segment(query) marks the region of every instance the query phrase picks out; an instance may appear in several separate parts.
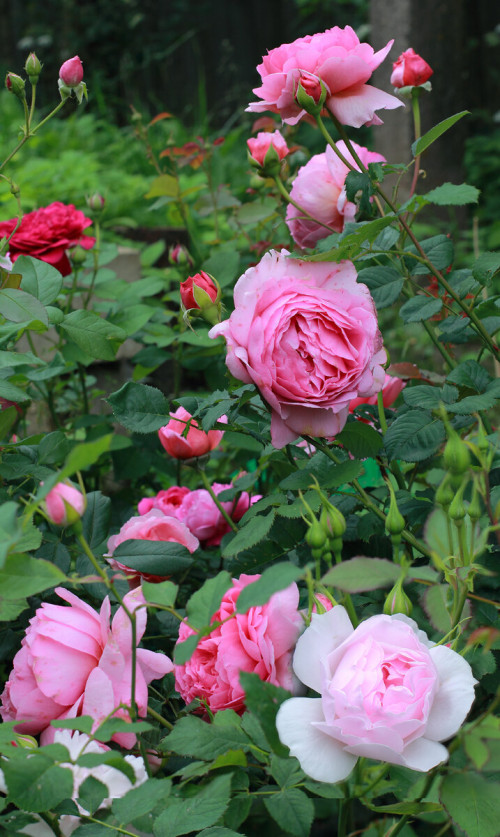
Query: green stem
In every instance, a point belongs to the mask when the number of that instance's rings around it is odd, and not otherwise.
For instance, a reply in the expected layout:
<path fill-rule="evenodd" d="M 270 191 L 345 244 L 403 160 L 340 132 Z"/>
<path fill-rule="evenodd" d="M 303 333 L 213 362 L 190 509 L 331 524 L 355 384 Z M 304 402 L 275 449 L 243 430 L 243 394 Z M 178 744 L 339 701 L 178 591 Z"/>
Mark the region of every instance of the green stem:
<path fill-rule="evenodd" d="M 460 621 L 467 598 L 468 589 L 466 583 L 461 582 L 457 586 L 454 592 L 455 598 L 455 604 L 453 609 L 452 622 L 452 629 L 456 627 Z M 461 593 L 458 593 L 459 589 Z"/>
<path fill-rule="evenodd" d="M 332 227 L 320 221 L 313 216 L 293 199 L 286 189 L 282 181 L 276 176 L 274 180 L 282 197 L 299 211 L 305 218 L 326 229 L 331 233 L 336 232 Z"/>
<path fill-rule="evenodd" d="M 199 468 L 199 472 L 204 485 L 223 517 L 234 532 L 238 532 L 238 527 L 225 509 L 215 493 L 212 486 L 209 481 L 204 470 Z"/>
<path fill-rule="evenodd" d="M 422 792 L 415 801 L 417 803 L 422 802 L 428 794 L 430 790 L 439 769 L 439 767 L 431 770 L 427 777 L 427 779 Z M 384 837 L 396 837 L 413 816 L 408 814 L 403 816 L 395 826 L 388 831 Z"/>
<path fill-rule="evenodd" d="M 60 110 L 64 103 L 60 102 L 53 111 L 34 128 L 30 130 L 30 132 L 24 135 L 16 146 L 0 165 L 0 172 L 22 147 L 42 126 Z"/>
<path fill-rule="evenodd" d="M 170 730 L 174 730 L 174 725 L 168 721 L 161 715 L 153 709 L 148 705 L 147 710 L 147 714 L 154 718 L 163 726 L 164 726 Z"/>
<path fill-rule="evenodd" d="M 98 819 L 91 816 L 82 816 L 83 823 L 88 822 L 95 823 L 100 826 L 107 828 L 116 832 L 123 835 L 127 835 L 127 837 L 137 837 L 137 832 L 131 832 L 121 827 L 116 825 L 112 825 L 103 820 Z"/>
<path fill-rule="evenodd" d="M 387 433 L 388 428 L 386 419 L 385 414 L 385 410 L 383 400 L 383 393 L 381 389 L 377 394 L 377 404 L 379 420 L 382 431 L 384 435 Z"/>
<path fill-rule="evenodd" d="M 100 244 L 101 236 L 100 225 L 98 221 L 94 221 L 94 229 L 96 242 L 92 250 L 94 263 L 93 267 L 93 271 L 90 284 L 88 290 L 83 306 L 86 310 L 92 296 L 99 265 Z"/>
<path fill-rule="evenodd" d="M 85 371 L 83 366 L 81 363 L 77 363 L 78 376 L 80 380 L 82 392 L 83 400 L 83 414 L 85 415 L 89 414 L 89 404 L 87 391 L 85 379 Z"/>
<path fill-rule="evenodd" d="M 347 825 L 349 813 L 349 799 L 340 799 L 339 802 L 338 820 L 337 829 L 337 837 L 346 837 L 347 831 Z"/>
<path fill-rule="evenodd" d="M 414 123 L 414 129 L 415 141 L 419 140 L 421 133 L 421 122 L 419 100 L 420 94 L 420 90 L 418 87 L 414 87 L 412 91 L 412 107 Z M 410 189 L 409 198 L 413 197 L 418 179 L 420 164 L 420 154 L 416 155 L 414 163 L 414 171 Z"/>

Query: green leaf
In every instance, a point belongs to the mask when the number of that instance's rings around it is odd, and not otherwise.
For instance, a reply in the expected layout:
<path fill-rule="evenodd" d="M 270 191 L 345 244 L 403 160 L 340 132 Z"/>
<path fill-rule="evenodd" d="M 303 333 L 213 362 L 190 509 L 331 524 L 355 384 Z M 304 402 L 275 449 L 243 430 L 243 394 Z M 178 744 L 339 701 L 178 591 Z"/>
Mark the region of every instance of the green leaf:
<path fill-rule="evenodd" d="M 112 407 L 114 416 L 126 429 L 139 433 L 148 433 L 156 431 L 169 422 L 169 403 L 163 394 L 156 388 L 139 383 L 127 382 L 116 392 L 110 395 L 107 400 Z"/>
<path fill-rule="evenodd" d="M 7 555 L 4 566 L 0 571 L 0 590 L 3 598 L 14 600 L 34 595 L 66 581 L 66 575 L 50 562 L 23 554 Z"/>
<path fill-rule="evenodd" d="M 45 362 L 40 358 L 30 352 L 8 351 L 0 351 L 0 368 L 10 367 L 14 367 L 22 365 L 26 365 L 45 366 Z"/>
<path fill-rule="evenodd" d="M 22 274 L 22 289 L 36 298 L 45 306 L 50 305 L 56 300 L 62 288 L 63 282 L 63 278 L 60 272 L 54 267 L 46 262 L 34 258 L 29 256 L 21 255 L 16 261 L 16 270 Z"/>
<path fill-rule="evenodd" d="M 67 768 L 63 768 L 55 765 L 47 758 L 33 752 L 29 758 L 7 759 L 3 761 L 2 768 L 9 793 L 9 801 L 22 809 L 37 813 L 49 810 L 67 798 L 71 798 L 73 791 L 73 773 Z"/>
<path fill-rule="evenodd" d="M 488 780 L 474 773 L 454 773 L 446 775 L 440 787 L 440 799 L 447 812 L 457 826 L 466 833 L 467 837 L 497 837 L 500 818 L 500 783 Z"/>
<path fill-rule="evenodd" d="M 108 537 L 111 514 L 111 499 L 102 494 L 99 490 L 92 492 L 88 492 L 86 496 L 87 502 L 87 507 L 82 519 L 83 530 L 83 534 L 92 550 L 100 545 Z"/>
<path fill-rule="evenodd" d="M 284 478 L 280 483 L 280 487 L 286 490 L 308 488 L 315 484 L 314 476 L 322 488 L 333 489 L 350 482 L 358 476 L 363 465 L 355 460 L 346 460 L 336 465 L 324 453 L 317 453 L 305 463 L 304 467 Z"/>
<path fill-rule="evenodd" d="M 332 586 L 349 593 L 358 593 L 391 586 L 397 581 L 400 576 L 401 570 L 399 566 L 385 559 L 360 556 L 344 561 L 330 569 L 322 579 L 322 583 Z"/>
<path fill-rule="evenodd" d="M 255 225 L 263 222 L 274 216 L 277 211 L 277 205 L 275 199 L 270 198 L 243 204 L 237 209 L 235 215 L 237 221 L 240 225 L 247 226 Z"/>
<path fill-rule="evenodd" d="M 191 657 L 196 649 L 198 643 L 202 637 L 202 634 L 193 634 L 183 641 L 176 644 L 174 650 L 174 661 L 176 665 L 184 665 Z"/>
<path fill-rule="evenodd" d="M 241 729 L 239 719 L 236 723 L 223 723 L 225 712 L 232 713 L 231 709 L 217 713 L 217 723 L 208 724 L 200 718 L 194 715 L 189 715 L 177 721 L 173 730 L 161 743 L 162 747 L 165 751 L 173 752 L 181 756 L 195 757 L 207 761 L 211 761 L 230 751 L 239 750 L 250 751 L 252 746 L 247 736 Z"/>
<path fill-rule="evenodd" d="M 467 360 L 462 362 L 449 373 L 447 380 L 459 386 L 474 390 L 478 393 L 484 392 L 492 380 L 492 378 L 488 371 L 474 360 Z"/>
<path fill-rule="evenodd" d="M 98 741 L 105 742 L 109 740 L 117 733 L 127 733 L 142 734 L 140 733 L 151 731 L 152 727 L 149 723 L 142 721 L 131 722 L 119 717 L 111 717 L 102 722 L 95 731 L 95 735 Z M 120 757 L 120 753 L 110 750 L 106 755 L 116 756 Z M 99 753 L 95 754 L 89 753 L 81 756 L 81 760 L 87 756 L 102 755 Z"/>
<path fill-rule="evenodd" d="M 83 310 L 77 310 L 67 314 L 60 326 L 74 343 L 92 358 L 107 360 L 114 360 L 118 346 L 126 339 L 127 335 L 125 331 L 91 311 Z"/>
<path fill-rule="evenodd" d="M 427 296 L 428 295 L 419 294 L 413 297 L 403 304 L 399 312 L 401 317 L 405 323 L 418 322 L 429 319 L 436 314 L 442 309 L 443 303 L 441 299 Z"/>
<path fill-rule="evenodd" d="M 215 826 L 199 832 L 198 837 L 244 837 L 244 835 L 227 828 L 219 826 Z"/>
<path fill-rule="evenodd" d="M 78 471 L 84 470 L 97 462 L 102 454 L 109 451 L 113 438 L 112 433 L 99 438 L 94 441 L 78 444 L 69 454 L 62 470 L 58 476 L 57 481 L 73 475 Z"/>
<path fill-rule="evenodd" d="M 370 290 L 377 309 L 382 309 L 392 304 L 398 299 L 404 283 L 404 279 L 399 272 L 392 268 L 383 266 L 377 266 L 362 269 L 358 275 L 359 281 L 367 285 Z"/>
<path fill-rule="evenodd" d="M 215 277 L 220 286 L 223 287 L 233 283 L 238 274 L 238 270 L 240 261 L 240 253 L 232 247 L 230 249 L 222 248 L 213 252 L 207 260 L 203 262 L 203 268 L 205 272 Z M 252 202 L 251 206 L 256 205 Z"/>
<path fill-rule="evenodd" d="M 153 828 L 155 837 L 176 837 L 193 831 L 197 832 L 215 824 L 223 814 L 229 804 L 231 788 L 231 774 L 225 774 L 202 786 L 197 795 L 186 798 L 169 798 L 165 809 L 156 820 Z"/>
<path fill-rule="evenodd" d="M 480 191 L 475 187 L 465 183 L 459 184 L 454 184 L 446 182 L 422 196 L 426 200 L 434 204 L 442 206 L 454 205 L 459 206 L 478 202 Z"/>
<path fill-rule="evenodd" d="M 441 403 L 450 403 L 450 397 L 446 400 L 444 391 L 440 387 L 428 385 L 416 385 L 418 386 L 408 387 L 403 391 L 403 398 L 406 404 L 412 407 L 419 407 L 423 409 L 430 410 L 437 409 Z M 457 392 L 453 387 L 449 387 L 446 395 L 450 396 L 454 394 L 456 401 Z"/>
<path fill-rule="evenodd" d="M 89 775 L 82 783 L 79 788 L 78 794 L 78 803 L 91 815 L 98 809 L 103 800 L 108 797 L 109 791 L 107 786 L 93 776 Z"/>
<path fill-rule="evenodd" d="M 304 570 L 289 563 L 280 563 L 273 565 L 264 571 L 259 579 L 243 588 L 238 596 L 236 608 L 237 613 L 246 613 L 250 607 L 262 605 L 269 601 L 270 597 L 275 593 L 286 588 L 304 576 Z"/>
<path fill-rule="evenodd" d="M 152 583 L 142 580 L 141 585 L 145 600 L 149 603 L 159 605 L 166 607 L 171 607 L 174 605 L 178 590 L 178 586 L 170 581 L 166 581 L 158 583 Z"/>
<path fill-rule="evenodd" d="M 97 823 L 91 823 L 87 822 L 75 828 L 76 830 L 72 832 L 72 837 L 110 837 L 110 829 L 108 825 L 100 825 Z"/>
<path fill-rule="evenodd" d="M 170 779 L 166 778 L 151 778 L 141 786 L 132 788 L 124 797 L 114 799 L 112 805 L 112 811 L 120 823 L 124 824 L 129 823 L 139 817 L 146 815 L 156 807 L 159 803 L 164 802 L 170 794 L 172 783 Z"/>
<path fill-rule="evenodd" d="M 442 585 L 436 584 L 426 589 L 422 597 L 422 605 L 433 627 L 444 635 L 450 631 L 452 626 L 451 617 L 447 604 L 451 604 L 448 598 L 450 588 L 446 585 Z"/>
<path fill-rule="evenodd" d="M 399 459 L 411 462 L 421 461 L 433 455 L 445 439 L 445 429 L 443 423 L 424 410 L 410 410 L 397 418 L 390 426 L 384 438 L 385 447 L 390 460 Z"/>
<path fill-rule="evenodd" d="M 354 171 L 350 171 L 347 175 L 345 182 L 346 196 L 348 201 L 356 203 L 356 197 L 360 191 L 361 193 L 359 204 L 360 211 L 370 216 L 373 212 L 373 208 L 369 198 L 374 194 L 371 180 L 368 172 Z"/>
<path fill-rule="evenodd" d="M 10 432 L 18 417 L 18 413 L 15 407 L 12 406 L 0 411 L 0 439 L 6 439 Z M 0 395 L 2 395 L 0 386 Z"/>
<path fill-rule="evenodd" d="M 242 526 L 232 539 L 225 545 L 222 551 L 222 557 L 231 557 L 244 550 L 252 547 L 264 539 L 269 532 L 274 521 L 275 511 L 273 508 L 267 515 L 259 515 L 253 516 L 247 524 Z"/>
<path fill-rule="evenodd" d="M 179 187 L 177 179 L 171 175 L 163 174 L 154 179 L 150 187 L 149 191 L 145 194 L 144 198 L 151 198 L 155 197 L 166 196 L 174 198 L 178 198 L 179 194 Z"/>
<path fill-rule="evenodd" d="M 378 813 L 395 814 L 401 816 L 405 815 L 416 816 L 427 813 L 434 813 L 442 810 L 442 804 L 431 802 L 408 802 L 403 802 L 380 806 L 374 806 L 368 803 L 368 807 L 373 811 Z"/>
<path fill-rule="evenodd" d="M 289 788 L 278 793 L 263 797 L 264 804 L 268 812 L 281 829 L 297 837 L 308 837 L 314 817 L 314 805 L 312 800 L 302 791 L 296 788 Z"/>
<path fill-rule="evenodd" d="M 483 285 L 489 284 L 494 276 L 500 269 L 500 253 L 492 252 L 485 252 L 477 259 L 472 268 L 472 275 L 476 281 Z"/>
<path fill-rule="evenodd" d="M 414 142 L 411 147 L 412 155 L 415 157 L 424 151 L 444 133 L 448 130 L 458 121 L 465 116 L 469 114 L 469 111 L 464 110 L 447 118 L 439 123 Z"/>
<path fill-rule="evenodd" d="M 0 379 L 0 396 L 8 400 L 15 401 L 15 402 L 24 403 L 31 400 L 29 395 L 24 390 L 4 379 Z"/>
<path fill-rule="evenodd" d="M 358 223 L 347 223 L 342 234 L 337 243 L 332 250 L 309 257 L 307 261 L 331 261 L 338 262 L 344 259 L 348 259 L 353 258 L 359 255 L 360 249 L 364 246 L 369 246 L 386 227 L 393 223 L 394 219 L 394 215 L 388 214 L 381 218 L 377 218 L 371 221 Z"/>
<path fill-rule="evenodd" d="M 5 288 L 0 290 L 0 310 L 1 314 L 6 320 L 18 323 L 27 323 L 35 321 L 41 322 L 44 326 L 48 327 L 48 316 L 44 306 L 37 298 L 26 292 L 15 288 Z"/>
<path fill-rule="evenodd" d="M 359 420 L 354 420 L 347 423 L 341 433 L 335 437 L 338 442 L 358 459 L 372 458 L 378 453 L 383 445 L 383 440 L 381 435 L 371 426 Z"/>
<path fill-rule="evenodd" d="M 205 581 L 201 588 L 192 595 L 187 603 L 186 608 L 187 615 L 190 626 L 196 629 L 200 629 L 205 626 L 209 625 L 213 614 L 217 611 L 220 606 L 223 595 L 232 585 L 231 575 L 226 571 L 221 571 L 216 576 Z"/>
<path fill-rule="evenodd" d="M 421 241 L 420 244 L 426 255 L 436 268 L 441 269 L 446 269 L 452 264 L 454 256 L 454 248 L 452 240 L 443 234 L 440 234 Z M 419 263 L 415 260 L 411 259 L 411 271 L 412 275 L 428 275 L 429 269 L 425 263 Z M 416 248 L 412 246 L 408 248 L 408 252 L 417 253 Z"/>
<path fill-rule="evenodd" d="M 453 404 L 447 405 L 448 412 L 454 413 L 460 415 L 466 415 L 483 410 L 487 410 L 495 406 L 500 397 L 500 381 L 496 380 L 490 383 L 487 389 L 484 393 L 463 398 L 459 401 Z"/>
<path fill-rule="evenodd" d="M 91 734 L 94 721 L 90 716 L 81 716 L 77 718 L 58 719 L 50 722 L 51 725 L 57 728 L 75 730 L 89 735 Z"/>
<path fill-rule="evenodd" d="M 240 671 L 240 683 L 245 692 L 245 705 L 248 711 L 252 712 L 258 719 L 269 745 L 276 754 L 283 757 L 288 755 L 288 748 L 281 743 L 277 732 L 275 719 L 280 705 L 290 697 L 289 691 L 264 681 L 255 673 Z"/>
<path fill-rule="evenodd" d="M 118 545 L 114 551 L 113 557 L 129 568 L 142 572 L 159 576 L 167 577 L 175 573 L 184 571 L 194 562 L 188 549 L 180 543 L 174 542 L 134 540 L 127 540 Z"/>

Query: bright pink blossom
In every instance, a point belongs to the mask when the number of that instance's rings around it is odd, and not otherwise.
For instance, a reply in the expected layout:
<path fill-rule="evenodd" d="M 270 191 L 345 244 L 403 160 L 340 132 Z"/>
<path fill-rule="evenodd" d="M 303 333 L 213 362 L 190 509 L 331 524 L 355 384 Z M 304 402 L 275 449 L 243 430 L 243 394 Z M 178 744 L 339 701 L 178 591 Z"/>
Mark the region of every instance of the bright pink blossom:
<path fill-rule="evenodd" d="M 211 430 L 206 433 L 200 429 L 197 421 L 193 419 L 190 413 L 181 406 L 174 413 L 170 413 L 171 421 L 158 431 L 160 442 L 169 455 L 178 459 L 187 459 L 201 456 L 215 449 L 221 441 L 225 431 Z M 218 423 L 227 423 L 227 416 L 222 416 L 218 419 Z"/>
<path fill-rule="evenodd" d="M 346 222 L 355 220 L 356 205 L 346 199 L 345 180 L 350 170 L 329 146 L 324 153 L 313 156 L 298 172 L 291 189 L 291 196 L 298 205 L 321 223 L 317 223 L 305 217 L 301 211 L 291 204 L 287 206 L 286 221 L 295 242 L 302 248 L 313 247 L 317 241 L 329 235 L 331 231 L 342 232 Z M 365 166 L 373 162 L 385 162 L 385 158 L 377 153 L 352 143 L 357 154 Z M 337 146 L 342 155 L 359 171 L 359 166 L 352 157 L 344 142 L 340 141 Z"/>
<path fill-rule="evenodd" d="M 385 374 L 382 366 L 386 357 L 378 327 L 375 307 L 367 286 L 357 282 L 356 270 L 352 262 L 306 262 L 288 257 L 288 253 L 270 251 L 255 268 L 250 268 L 237 282 L 234 292 L 235 309 L 230 318 L 208 332 L 211 337 L 224 336 L 227 343 L 226 362 L 231 373 L 242 382 L 255 384 L 272 410 L 271 437 L 273 445 L 279 448 L 303 434 L 320 437 L 332 437 L 341 431 L 347 418 L 349 402 L 355 397 L 372 395 L 382 388 Z"/>
<path fill-rule="evenodd" d="M 51 740 L 55 732 L 49 721 L 89 714 L 94 719 L 96 728 L 107 716 L 114 715 L 130 720 L 128 712 L 118 708 L 120 704 L 130 706 L 132 669 L 132 636 L 130 620 L 121 606 L 110 623 L 110 601 L 105 597 L 99 613 L 71 592 L 63 588 L 56 588 L 56 592 L 70 607 L 43 602 L 31 620 L 20 649 L 14 659 L 12 671 L 2 696 L 1 714 L 4 721 L 26 721 L 21 728 L 22 733 L 36 734 L 43 731 L 42 742 Z M 172 660 L 160 653 L 138 648 L 136 652 L 136 676 L 135 699 L 140 717 L 145 717 L 147 710 L 147 686 L 151 680 L 162 677 L 173 669 Z M 147 618 L 142 591 L 139 587 L 125 596 L 124 601 L 127 609 L 136 613 L 136 643 L 140 641 L 145 631 Z M 136 736 L 131 733 L 117 733 L 112 738 L 128 750 L 135 744 Z"/>
<path fill-rule="evenodd" d="M 288 155 L 289 151 L 286 141 L 278 129 L 271 133 L 267 131 L 259 132 L 256 137 L 247 140 L 247 144 L 251 158 L 261 166 L 264 166 L 266 155 L 270 148 L 274 149 L 280 161 Z"/>
<path fill-rule="evenodd" d="M 173 486 L 168 489 L 159 491 L 155 497 L 144 497 L 138 504 L 138 511 L 140 515 L 144 515 L 154 508 L 159 509 L 163 514 L 168 515 L 182 519 L 178 514 L 179 509 L 181 508 L 184 497 L 190 493 L 190 488 L 178 486 Z"/>
<path fill-rule="evenodd" d="M 79 56 L 74 56 L 73 58 L 69 59 L 62 64 L 59 71 L 59 77 L 66 87 L 73 88 L 78 86 L 82 82 L 84 73 L 83 72 L 83 66 Z"/>
<path fill-rule="evenodd" d="M 184 701 L 188 704 L 197 699 L 206 703 L 212 712 L 230 708 L 241 714 L 245 709 L 244 692 L 240 684 L 239 676 L 241 671 L 257 673 L 262 680 L 292 691 L 294 686 L 291 668 L 291 655 L 303 622 L 298 610 L 299 592 L 295 583 L 272 596 L 267 604 L 252 607 L 244 614 L 235 614 L 237 599 L 242 589 L 260 577 L 259 575 L 242 575 L 237 579 L 233 579 L 233 586 L 224 594 L 219 610 L 213 615 L 212 622 L 225 622 L 201 640 L 187 664 L 175 666 L 176 687 Z M 188 638 L 194 632 L 182 621 L 179 632 L 179 643 Z"/>
<path fill-rule="evenodd" d="M 132 569 L 111 556 L 118 546 L 128 540 L 171 542 L 175 542 L 185 546 L 192 554 L 199 546 L 199 541 L 190 531 L 184 523 L 172 516 L 168 516 L 158 509 L 154 508 L 144 514 L 132 517 L 124 523 L 119 533 L 110 537 L 107 545 L 108 551 L 106 555 L 108 562 L 113 569 L 126 573 L 129 578 L 130 584 L 135 586 L 140 583 L 141 578 L 154 583 L 169 577 L 167 572 L 164 576 L 153 575 Z"/>
<path fill-rule="evenodd" d="M 376 54 L 370 45 L 360 42 L 353 29 L 348 25 L 345 29 L 334 27 L 324 32 L 300 38 L 289 44 L 284 44 L 268 52 L 257 69 L 262 79 L 262 86 L 253 91 L 262 101 L 251 103 L 247 109 L 252 112 L 270 110 L 281 115 L 283 121 L 289 124 L 295 124 L 306 114 L 296 101 L 297 86 L 306 73 L 309 88 L 317 91 L 320 79 L 327 88 L 325 105 L 342 124 L 357 127 L 380 124 L 382 120 L 374 112 L 380 109 L 392 109 L 402 105 L 400 100 L 366 83 L 388 53 L 394 41 L 390 42 Z"/>
<path fill-rule="evenodd" d="M 86 508 L 86 498 L 79 489 L 68 482 L 58 482 L 46 496 L 43 502 L 44 509 L 51 522 L 57 525 L 65 526 L 72 525 L 83 516 Z"/>
<path fill-rule="evenodd" d="M 190 276 L 184 281 L 180 283 L 180 293 L 183 306 L 187 309 L 199 308 L 201 307 L 195 299 L 193 288 L 195 286 L 205 292 L 209 297 L 212 302 L 216 301 L 218 294 L 218 290 L 212 278 L 204 271 L 200 271 L 200 273 Z"/>
<path fill-rule="evenodd" d="M 297 676 L 305 685 L 319 693 L 320 698 L 292 698 L 281 705 L 276 722 L 281 741 L 288 746 L 306 774 L 319 781 L 334 783 L 344 781 L 360 756 L 405 766 L 413 770 L 427 772 L 448 758 L 448 752 L 441 743 L 454 735 L 463 723 L 474 699 L 474 680 L 470 666 L 462 656 L 443 645 L 434 645 L 412 620 L 403 614 L 372 616 L 354 629 L 344 608 L 337 606 L 325 614 L 312 614 L 311 623 L 298 641 L 292 665 Z"/>
<path fill-rule="evenodd" d="M 426 61 L 411 48 L 409 48 L 401 54 L 393 64 L 393 71 L 389 82 L 396 88 L 401 88 L 407 86 L 419 86 L 427 82 L 433 73 L 432 69 Z"/>
<path fill-rule="evenodd" d="M 390 407 L 407 384 L 399 378 L 390 375 L 386 373 L 382 390 L 382 394 L 384 407 Z M 363 404 L 377 405 L 377 394 L 363 398 L 362 397 L 354 398 L 349 405 L 349 412 L 352 413 L 355 408 Z"/>

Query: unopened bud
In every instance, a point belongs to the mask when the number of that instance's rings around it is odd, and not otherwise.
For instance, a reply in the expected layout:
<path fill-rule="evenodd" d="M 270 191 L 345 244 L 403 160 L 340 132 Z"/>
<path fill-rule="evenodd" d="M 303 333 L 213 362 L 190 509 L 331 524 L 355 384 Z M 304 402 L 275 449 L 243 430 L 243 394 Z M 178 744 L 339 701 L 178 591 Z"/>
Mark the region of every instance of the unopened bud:
<path fill-rule="evenodd" d="M 385 527 L 388 533 L 392 536 L 400 536 L 405 527 L 405 520 L 398 508 L 394 490 L 389 482 L 388 486 L 390 494 L 390 504 L 388 513 L 385 522 Z"/>
<path fill-rule="evenodd" d="M 476 483 L 474 483 L 472 497 L 468 507 L 468 514 L 472 521 L 476 521 L 480 519 L 482 511 L 479 492 Z"/>
<path fill-rule="evenodd" d="M 320 550 L 320 556 L 322 553 L 327 540 L 327 536 L 324 528 L 316 518 L 307 530 L 305 537 L 306 543 L 314 550 Z"/>
<path fill-rule="evenodd" d="M 84 263 L 87 257 L 87 253 L 85 249 L 79 245 L 77 245 L 69 250 L 69 256 L 73 265 L 78 266 Z"/>
<path fill-rule="evenodd" d="M 18 75 L 9 71 L 6 76 L 5 84 L 7 89 L 23 102 L 26 100 L 25 91 L 25 81 Z"/>
<path fill-rule="evenodd" d="M 104 208 L 106 202 L 104 197 L 100 193 L 96 192 L 90 196 L 86 197 L 86 203 L 90 210 L 94 212 L 94 214 L 99 214 Z"/>
<path fill-rule="evenodd" d="M 37 84 L 38 80 L 40 74 L 42 69 L 42 65 L 35 53 L 32 52 L 28 57 L 25 64 L 25 71 L 27 74 L 30 82 L 33 86 Z"/>
<path fill-rule="evenodd" d="M 62 64 L 59 71 L 59 78 L 67 88 L 75 88 L 79 86 L 83 79 L 83 66 L 79 56 L 74 56 L 73 58 L 69 59 Z"/>
<path fill-rule="evenodd" d="M 326 99 L 329 94 L 329 90 L 321 79 L 302 70 L 299 77 L 295 94 L 295 98 L 298 105 L 309 114 L 315 116 L 320 114 L 324 106 Z"/>
<path fill-rule="evenodd" d="M 456 432 L 451 428 L 449 428 L 449 437 L 443 453 L 443 459 L 444 465 L 451 475 L 452 486 L 456 489 L 461 482 L 463 474 L 469 471 L 471 463 L 469 450 L 466 444 Z"/>
<path fill-rule="evenodd" d="M 168 252 L 168 259 L 170 264 L 175 265 L 187 265 L 192 266 L 194 263 L 192 258 L 187 249 L 183 244 L 177 244 L 170 248 Z"/>
<path fill-rule="evenodd" d="M 29 735 L 23 735 L 17 734 L 11 743 L 15 746 L 17 746 L 23 749 L 27 749 L 34 750 L 38 748 L 38 744 L 35 738 Z"/>
<path fill-rule="evenodd" d="M 203 271 L 193 276 L 188 277 L 185 281 L 180 284 L 180 288 L 181 298 L 184 309 L 194 314 L 201 316 L 212 325 L 219 323 L 221 318 L 220 293 L 220 287 L 213 277 Z"/>
<path fill-rule="evenodd" d="M 412 603 L 406 594 L 403 589 L 403 578 L 400 578 L 396 583 L 388 595 L 385 601 L 383 611 L 387 615 L 394 615 L 399 613 L 410 616 L 412 609 Z"/>
<path fill-rule="evenodd" d="M 457 524 L 462 522 L 466 515 L 466 511 L 463 499 L 463 494 L 468 480 L 464 480 L 458 491 L 456 493 L 448 509 L 448 516 Z"/>
<path fill-rule="evenodd" d="M 70 526 L 78 522 L 85 512 L 86 506 L 86 498 L 78 488 L 69 482 L 59 482 L 47 495 L 42 504 L 46 514 L 49 519 L 53 524 L 65 527 Z"/>
<path fill-rule="evenodd" d="M 341 511 L 329 503 L 327 507 L 323 506 L 320 517 L 320 521 L 328 538 L 332 541 L 342 538 L 346 530 L 347 526 L 344 516 Z"/>
<path fill-rule="evenodd" d="M 450 475 L 446 474 L 443 480 L 439 486 L 436 492 L 435 498 L 437 503 L 447 510 L 454 497 L 455 493 L 452 488 L 450 482 Z"/>

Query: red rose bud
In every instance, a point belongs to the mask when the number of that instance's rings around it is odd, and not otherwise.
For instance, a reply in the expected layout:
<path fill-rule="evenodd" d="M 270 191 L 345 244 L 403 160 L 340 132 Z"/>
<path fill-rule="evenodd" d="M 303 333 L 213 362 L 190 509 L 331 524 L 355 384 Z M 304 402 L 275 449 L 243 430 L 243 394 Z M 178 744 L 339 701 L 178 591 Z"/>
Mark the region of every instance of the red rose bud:
<path fill-rule="evenodd" d="M 25 101 L 25 81 L 18 75 L 9 71 L 6 76 L 5 83 L 7 89 L 15 95 L 23 102 Z"/>
<path fill-rule="evenodd" d="M 194 313 L 198 310 L 200 316 L 213 325 L 220 322 L 220 290 L 218 285 L 210 275 L 203 271 L 192 276 L 188 277 L 185 281 L 180 284 L 180 289 L 182 304 L 185 309 Z"/>
<path fill-rule="evenodd" d="M 74 56 L 74 57 L 64 62 L 61 66 L 59 72 L 59 78 L 67 88 L 76 88 L 83 80 L 83 66 L 79 56 Z"/>
<path fill-rule="evenodd" d="M 320 114 L 326 99 L 329 94 L 329 90 L 321 79 L 311 74 L 299 70 L 299 75 L 295 95 L 295 99 L 298 105 L 307 113 L 314 116 Z"/>
<path fill-rule="evenodd" d="M 433 71 L 426 61 L 411 48 L 409 48 L 401 54 L 393 64 L 393 71 L 389 82 L 397 89 L 408 86 L 420 86 L 427 82 Z"/>
<path fill-rule="evenodd" d="M 27 74 L 32 85 L 36 85 L 37 82 L 42 69 L 42 65 L 37 57 L 35 53 L 30 53 L 26 61 L 25 66 L 25 71 Z"/>
<path fill-rule="evenodd" d="M 194 263 L 192 258 L 187 249 L 181 244 L 177 244 L 169 249 L 168 256 L 169 263 L 172 265 L 187 265 L 192 266 Z"/>

